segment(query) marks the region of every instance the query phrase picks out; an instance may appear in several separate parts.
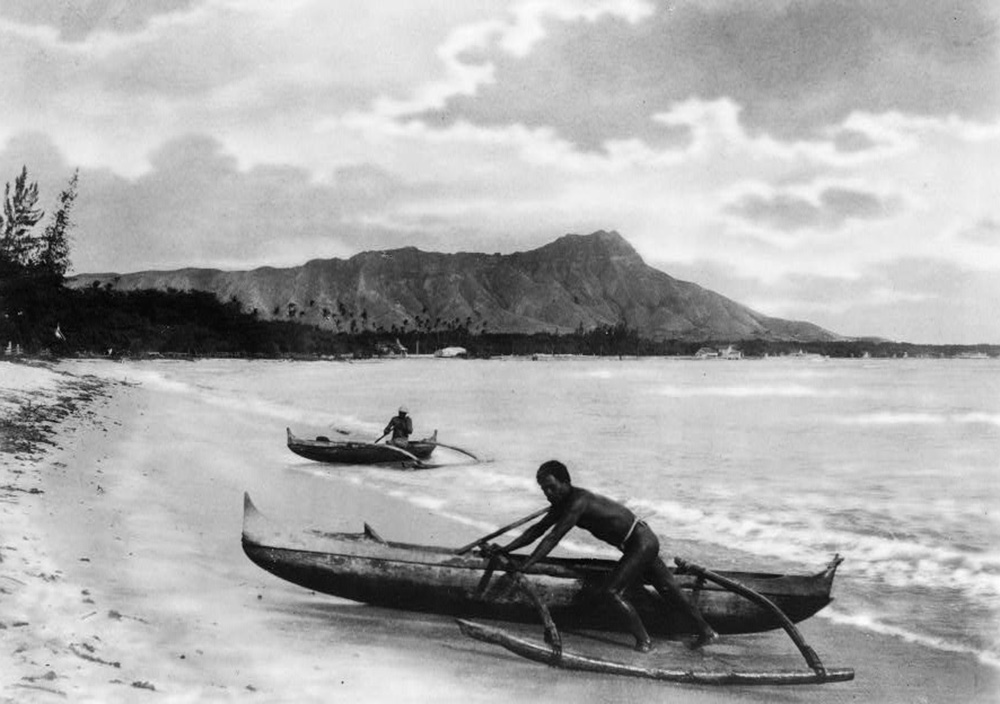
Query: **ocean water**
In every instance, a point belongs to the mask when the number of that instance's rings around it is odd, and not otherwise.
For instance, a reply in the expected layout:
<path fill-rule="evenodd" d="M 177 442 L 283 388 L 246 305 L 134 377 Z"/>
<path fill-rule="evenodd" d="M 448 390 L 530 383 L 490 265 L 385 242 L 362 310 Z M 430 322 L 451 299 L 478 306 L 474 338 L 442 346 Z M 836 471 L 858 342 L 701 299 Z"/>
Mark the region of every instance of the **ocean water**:
<path fill-rule="evenodd" d="M 658 359 L 410 360 L 351 362 L 168 362 L 137 365 L 129 373 L 168 391 L 199 395 L 208 409 L 259 414 L 261 427 L 283 444 L 285 425 L 301 436 L 349 434 L 373 441 L 401 403 L 409 406 L 418 438 L 438 429 L 440 441 L 466 448 L 488 461 L 471 466 L 463 456 L 440 447 L 433 471 L 403 472 L 373 467 L 337 469 L 281 453 L 280 468 L 321 478 L 333 472 L 485 533 L 546 505 L 533 479 L 538 464 L 553 457 L 567 464 L 576 484 L 619 499 L 645 518 L 661 537 L 665 560 L 677 555 L 712 568 L 817 572 L 837 553 L 845 558 L 834 585 L 835 602 L 816 617 L 954 652 L 972 653 L 984 662 L 1000 667 L 1000 364 L 995 360 L 835 360 L 794 358 L 738 361 Z M 574 530 L 563 543 L 568 551 L 614 555 L 615 551 Z"/>

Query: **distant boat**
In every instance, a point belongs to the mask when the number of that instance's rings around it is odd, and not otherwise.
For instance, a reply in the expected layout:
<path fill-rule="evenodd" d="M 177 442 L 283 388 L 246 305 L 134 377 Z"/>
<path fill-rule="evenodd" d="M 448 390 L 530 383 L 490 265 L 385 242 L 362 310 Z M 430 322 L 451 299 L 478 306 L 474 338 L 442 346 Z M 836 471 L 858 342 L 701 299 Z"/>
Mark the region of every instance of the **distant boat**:
<path fill-rule="evenodd" d="M 787 356 L 798 359 L 813 360 L 827 360 L 829 356 L 818 353 L 807 353 L 800 349 L 798 351 Z"/>
<path fill-rule="evenodd" d="M 397 337 L 393 343 L 381 343 L 376 346 L 376 353 L 382 357 L 408 357 L 408 351 L 406 347 L 400 343 L 399 339 Z"/>
<path fill-rule="evenodd" d="M 464 347 L 455 347 L 448 347 L 440 349 L 434 352 L 434 357 L 441 358 L 452 358 L 467 357 L 467 351 Z"/>
<path fill-rule="evenodd" d="M 401 463 L 409 467 L 420 468 L 438 445 L 436 430 L 432 437 L 421 440 L 409 442 L 405 448 L 388 443 L 381 444 L 353 441 L 336 441 L 322 436 L 312 440 L 297 437 L 286 427 L 287 446 L 293 453 L 314 461 L 338 464 L 363 465 Z"/>
<path fill-rule="evenodd" d="M 988 359 L 989 355 L 984 352 L 962 352 L 955 355 L 955 358 L 962 359 Z"/>
<path fill-rule="evenodd" d="M 716 349 L 711 347 L 702 347 L 693 355 L 697 359 L 713 359 L 738 360 L 743 359 L 743 352 L 731 344 L 725 348 Z"/>

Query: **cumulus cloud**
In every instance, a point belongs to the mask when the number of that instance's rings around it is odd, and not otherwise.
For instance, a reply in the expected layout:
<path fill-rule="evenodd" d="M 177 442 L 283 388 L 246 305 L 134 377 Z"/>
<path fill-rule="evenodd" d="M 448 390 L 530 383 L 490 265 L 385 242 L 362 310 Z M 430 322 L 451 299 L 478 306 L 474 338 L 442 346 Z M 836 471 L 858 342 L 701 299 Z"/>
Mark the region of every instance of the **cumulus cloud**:
<path fill-rule="evenodd" d="M 6 0 L 0 7 L 0 16 L 29 26 L 48 27 L 54 28 L 62 39 L 71 42 L 81 41 L 96 31 L 106 31 L 118 33 L 130 33 L 144 28 L 152 18 L 186 10 L 196 4 L 197 0 L 144 0 L 140 2 L 129 2 L 125 0 L 99 0 L 69 3 L 64 0 Z"/>
<path fill-rule="evenodd" d="M 843 187 L 827 187 L 820 191 L 815 199 L 780 191 L 772 195 L 748 195 L 726 208 L 729 212 L 755 223 L 761 223 L 783 230 L 797 230 L 809 228 L 835 229 L 851 219 L 872 219 L 888 217 L 897 208 L 893 200 L 876 194 Z"/>
<path fill-rule="evenodd" d="M 337 169 L 328 183 L 316 182 L 307 170 L 286 166 L 259 166 L 241 171 L 236 158 L 212 138 L 192 135 L 168 142 L 152 155 L 150 172 L 130 180 L 105 169 L 85 169 L 80 172 L 79 197 L 74 211 L 73 260 L 75 272 L 107 271 L 109 262 L 120 261 L 126 252 L 130 270 L 209 266 L 241 268 L 267 264 L 299 265 L 312 256 L 344 256 L 365 249 L 408 245 L 407 233 L 399 229 L 363 223 L 366 213 L 384 206 L 409 186 L 371 164 L 354 164 Z M 37 135 L 20 138 L 0 154 L 0 165 L 12 178 L 27 163 L 31 179 L 39 181 L 41 192 L 52 200 L 73 171 L 64 158 L 44 137 Z M 65 174 L 63 181 L 50 177 L 39 178 L 37 174 Z"/>
<path fill-rule="evenodd" d="M 467 60 L 492 66 L 491 79 L 472 93 L 455 94 L 444 107 L 416 115 L 433 125 L 463 120 L 482 125 L 521 123 L 530 126 L 548 125 L 584 149 L 599 149 L 605 141 L 636 138 L 655 144 L 674 137 L 649 118 L 682 100 L 729 98 L 745 106 L 744 118 L 749 129 L 788 139 L 814 135 L 856 111 L 902 111 L 925 115 L 955 114 L 975 118 L 993 114 L 1000 103 L 996 33 L 997 11 L 990 3 L 925 0 L 859 3 L 846 0 L 807 0 L 792 3 L 656 2 L 654 15 L 629 19 L 609 14 L 593 20 L 543 22 L 543 35 L 526 54 L 505 50 L 500 39 L 489 49 L 476 48 Z"/>
<path fill-rule="evenodd" d="M 74 167 L 67 163 L 65 157 L 45 134 L 38 132 L 26 132 L 13 137 L 0 151 L 0 182 L 13 181 L 16 174 L 24 167 L 28 169 L 32 180 L 38 183 L 41 196 L 56 191 L 70 178 Z"/>
<path fill-rule="evenodd" d="M 0 18 L 0 92 L 6 99 L 0 120 L 0 141 L 28 129 L 45 130 L 71 159 L 85 164 L 109 166 L 119 173 L 134 177 L 148 167 L 147 155 L 166 140 L 190 133 L 206 132 L 238 150 L 241 163 L 278 162 L 304 164 L 314 172 L 342 157 L 342 149 L 354 147 L 353 162 L 364 147 L 341 132 L 335 145 L 314 129 L 324 120 L 369 107 L 380 98 L 401 97 L 446 71 L 437 49 L 456 27 L 475 22 L 497 10 L 488 0 L 471 0 L 458 4 L 437 0 L 419 3 L 320 2 L 307 0 L 285 3 L 204 0 L 168 11 L 151 3 L 146 13 L 136 12 L 133 32 L 117 31 L 103 21 L 73 42 L 59 34 L 57 12 L 21 20 Z"/>
<path fill-rule="evenodd" d="M 878 144 L 868 135 L 860 131 L 848 129 L 838 130 L 834 137 L 834 143 L 837 150 L 842 152 L 849 153 L 861 152 L 872 149 Z"/>
<path fill-rule="evenodd" d="M 1000 248 L 1000 220 L 988 217 L 980 220 L 970 227 L 962 228 L 958 233 L 959 240 L 981 245 Z"/>

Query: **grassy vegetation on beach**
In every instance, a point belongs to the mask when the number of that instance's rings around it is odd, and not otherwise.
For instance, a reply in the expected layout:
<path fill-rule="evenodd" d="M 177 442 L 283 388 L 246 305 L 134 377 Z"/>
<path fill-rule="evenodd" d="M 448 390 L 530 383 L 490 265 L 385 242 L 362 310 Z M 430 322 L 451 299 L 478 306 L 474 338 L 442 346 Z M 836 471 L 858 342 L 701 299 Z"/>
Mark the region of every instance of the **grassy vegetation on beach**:
<path fill-rule="evenodd" d="M 56 445 L 53 437 L 57 432 L 58 424 L 69 416 L 84 412 L 87 405 L 99 396 L 106 396 L 105 382 L 93 377 L 69 377 L 64 381 L 56 398 L 47 400 L 25 399 L 10 412 L 0 416 L 0 452 L 29 458 L 38 455 L 47 446 Z M 9 392 L 4 395 L 4 400 L 16 401 Z"/>

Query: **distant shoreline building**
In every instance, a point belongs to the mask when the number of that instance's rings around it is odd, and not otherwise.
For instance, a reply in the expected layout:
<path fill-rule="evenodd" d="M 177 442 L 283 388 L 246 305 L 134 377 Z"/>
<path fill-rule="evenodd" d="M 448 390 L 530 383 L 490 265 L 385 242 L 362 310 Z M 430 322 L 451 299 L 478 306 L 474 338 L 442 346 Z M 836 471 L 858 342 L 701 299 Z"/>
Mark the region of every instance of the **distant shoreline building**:
<path fill-rule="evenodd" d="M 724 349 L 717 349 L 710 347 L 702 347 L 693 355 L 697 359 L 713 359 L 736 360 L 743 359 L 743 352 L 731 344 Z"/>
<path fill-rule="evenodd" d="M 452 358 L 467 357 L 467 350 L 462 347 L 445 347 L 434 352 L 434 357 L 439 358 Z"/>

